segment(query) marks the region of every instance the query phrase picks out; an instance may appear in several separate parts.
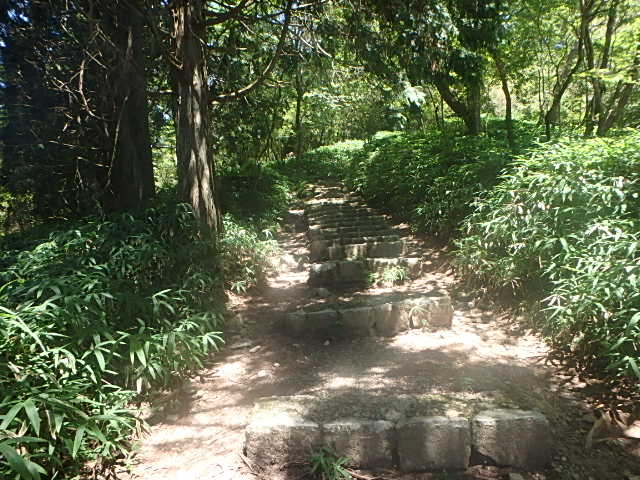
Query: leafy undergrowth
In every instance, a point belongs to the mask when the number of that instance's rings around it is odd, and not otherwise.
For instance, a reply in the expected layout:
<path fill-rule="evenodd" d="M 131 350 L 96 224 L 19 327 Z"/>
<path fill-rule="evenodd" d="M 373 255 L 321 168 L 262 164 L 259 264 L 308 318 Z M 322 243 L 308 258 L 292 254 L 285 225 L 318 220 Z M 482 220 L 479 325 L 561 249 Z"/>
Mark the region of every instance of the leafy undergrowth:
<path fill-rule="evenodd" d="M 347 181 L 375 206 L 383 207 L 409 222 L 417 230 L 433 234 L 445 239 L 454 233 L 462 220 L 470 211 L 470 205 L 477 194 L 495 184 L 499 173 L 512 158 L 503 141 L 486 136 L 471 137 L 457 136 L 445 136 L 436 130 L 424 133 L 382 132 L 376 135 L 354 158 L 348 170 Z"/>
<path fill-rule="evenodd" d="M 581 366 L 597 369 L 618 380 L 629 379 L 640 379 L 640 291 L 637 284 L 640 271 L 640 133 L 631 132 L 611 139 L 565 140 L 518 159 L 499 184 L 476 203 L 474 213 L 465 220 L 465 236 L 458 241 L 457 263 L 461 275 L 476 284 L 494 291 L 512 290 L 519 296 L 526 294 L 540 299 L 545 309 L 539 317 L 539 322 L 552 344 L 573 356 Z"/>
<path fill-rule="evenodd" d="M 5 461 L 0 464 L 0 478 L 71 478 L 83 462 L 97 458 L 107 462 L 129 451 L 129 437 L 142 426 L 128 407 L 136 396 L 153 388 L 167 386 L 199 364 L 222 340 L 217 332 L 222 318 L 219 271 L 214 241 L 199 234 L 196 219 L 185 206 L 167 206 L 150 209 L 137 216 L 125 215 L 109 220 L 94 220 L 72 229 L 55 233 L 32 249 L 12 253 L 3 258 L 0 325 L 0 449 Z"/>
<path fill-rule="evenodd" d="M 330 178 L 343 180 L 353 189 L 358 191 L 373 205 L 389 211 L 398 217 L 410 223 L 415 230 L 431 234 L 445 240 L 456 234 L 462 221 L 471 211 L 471 205 L 480 193 L 497 183 L 499 175 L 514 157 L 507 146 L 500 122 L 491 122 L 487 134 L 475 137 L 464 136 L 456 133 L 452 125 L 450 135 L 437 130 L 430 130 L 423 132 L 378 132 L 370 141 L 348 141 L 318 148 L 305 154 L 299 161 L 294 159 L 289 161 L 283 171 L 291 175 L 290 171 L 295 172 L 296 178 L 306 175 L 306 179 Z M 530 146 L 534 139 L 534 129 L 520 127 L 518 140 L 521 146 Z"/>
<path fill-rule="evenodd" d="M 354 156 L 358 154 L 362 149 L 365 142 L 361 140 L 346 140 L 346 141 L 319 147 L 304 154 L 298 159 L 295 157 L 289 157 L 277 165 L 278 170 L 285 174 L 288 178 L 299 181 L 306 181 L 328 179 L 343 179 L 347 174 Z"/>

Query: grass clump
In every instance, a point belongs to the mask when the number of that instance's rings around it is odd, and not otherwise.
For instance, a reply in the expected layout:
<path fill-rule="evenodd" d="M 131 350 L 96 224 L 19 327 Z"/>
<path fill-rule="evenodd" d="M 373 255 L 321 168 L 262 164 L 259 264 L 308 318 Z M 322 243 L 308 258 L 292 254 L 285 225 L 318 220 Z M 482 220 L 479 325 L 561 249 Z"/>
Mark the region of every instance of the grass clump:
<path fill-rule="evenodd" d="M 277 266 L 274 262 L 279 259 L 282 252 L 269 229 L 259 230 L 246 222 L 241 222 L 227 213 L 224 218 L 224 234 L 220 242 L 220 260 L 225 281 L 225 287 L 236 293 L 243 294 L 252 288 L 264 285 L 268 273 L 274 270 Z"/>
<path fill-rule="evenodd" d="M 154 387 L 167 386 L 199 364 L 222 340 L 217 332 L 221 319 L 220 277 L 214 242 L 200 233 L 196 219 L 187 207 L 166 204 L 135 215 L 122 215 L 108 220 L 94 219 L 74 228 L 53 233 L 47 240 L 30 249 L 5 255 L 0 263 L 4 268 L 0 275 L 0 397 L 0 478 L 72 478 L 83 462 L 96 459 L 107 462 L 128 452 L 130 436 L 141 426 L 128 406 L 138 395 Z"/>
<path fill-rule="evenodd" d="M 473 282 L 495 291 L 510 290 L 521 296 L 539 298 L 547 309 L 541 321 L 543 329 L 556 347 L 571 352 L 581 366 L 602 369 L 614 377 L 640 378 L 640 292 L 638 288 L 638 276 L 640 272 L 640 150 L 640 133 L 630 132 L 615 138 L 560 141 L 518 159 L 497 185 L 477 202 L 473 214 L 466 219 L 464 226 L 465 236 L 458 241 L 457 265 L 461 275 Z"/>

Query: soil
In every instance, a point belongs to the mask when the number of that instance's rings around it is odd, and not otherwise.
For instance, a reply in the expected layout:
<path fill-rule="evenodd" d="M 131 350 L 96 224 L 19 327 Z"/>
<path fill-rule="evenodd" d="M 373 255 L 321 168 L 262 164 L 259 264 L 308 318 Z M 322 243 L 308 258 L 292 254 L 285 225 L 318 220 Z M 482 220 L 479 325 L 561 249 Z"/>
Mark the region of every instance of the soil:
<path fill-rule="evenodd" d="M 326 399 L 326 411 L 376 417 L 376 399 L 406 394 L 422 396 L 428 405 L 444 410 L 471 410 L 487 403 L 541 411 L 550 419 L 553 437 L 553 466 L 547 471 L 510 476 L 508 471 L 480 465 L 469 470 L 463 478 L 611 479 L 640 480 L 640 446 L 637 440 L 616 438 L 600 442 L 587 449 L 584 442 L 596 418 L 597 399 L 603 387 L 596 379 L 581 378 L 565 366 L 551 364 L 546 344 L 526 326 L 526 320 L 476 299 L 462 289 L 449 268 L 448 252 L 414 238 L 414 245 L 428 261 L 428 271 L 418 280 L 392 288 L 373 288 L 363 292 L 332 292 L 331 298 L 315 298 L 319 290 L 306 286 L 307 270 L 285 261 L 261 292 L 245 297 L 231 297 L 230 308 L 235 317 L 227 326 L 227 346 L 211 358 L 209 363 L 181 390 L 166 395 L 157 405 L 165 405 L 150 418 L 150 432 L 140 441 L 139 450 L 119 478 L 152 480 L 195 479 L 243 479 L 274 478 L 242 457 L 244 430 L 253 403 L 262 397 L 308 394 Z M 406 292 L 425 292 L 435 289 L 449 292 L 454 302 L 455 312 L 452 329 L 443 331 L 411 330 L 390 338 L 331 339 L 291 338 L 278 328 L 285 313 L 327 302 L 347 302 L 357 297 Z M 278 237 L 286 259 L 305 257 L 305 234 L 281 232 Z M 359 472 L 363 477 L 392 479 L 458 478 L 442 474 L 402 475 L 396 472 L 383 472 L 374 477 L 372 472 Z M 306 478 L 306 466 L 296 466 L 286 478 Z"/>

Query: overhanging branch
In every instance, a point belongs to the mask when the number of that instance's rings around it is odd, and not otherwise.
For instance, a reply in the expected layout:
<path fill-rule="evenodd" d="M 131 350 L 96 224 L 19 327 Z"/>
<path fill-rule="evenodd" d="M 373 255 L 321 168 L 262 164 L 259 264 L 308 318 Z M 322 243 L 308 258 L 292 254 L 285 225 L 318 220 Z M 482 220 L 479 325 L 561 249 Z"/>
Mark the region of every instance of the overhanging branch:
<path fill-rule="evenodd" d="M 270 60 L 261 74 L 250 84 L 238 90 L 225 94 L 213 96 L 209 99 L 211 103 L 224 103 L 243 97 L 262 84 L 275 66 L 283 50 L 290 24 L 293 0 L 288 0 L 286 8 L 284 12 L 284 21 L 277 46 L 273 56 Z"/>

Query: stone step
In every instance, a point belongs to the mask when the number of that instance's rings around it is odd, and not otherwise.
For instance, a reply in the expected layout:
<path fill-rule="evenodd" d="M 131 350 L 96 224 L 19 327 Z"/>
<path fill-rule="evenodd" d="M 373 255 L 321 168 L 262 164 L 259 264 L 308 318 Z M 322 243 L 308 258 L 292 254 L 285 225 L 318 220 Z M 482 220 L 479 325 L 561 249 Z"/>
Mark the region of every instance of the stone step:
<path fill-rule="evenodd" d="M 411 278 L 415 278 L 420 275 L 421 267 L 421 263 L 420 258 L 414 257 L 401 257 L 397 258 L 371 258 L 359 260 L 350 260 L 332 261 L 312 264 L 309 273 L 308 284 L 314 286 L 333 286 L 343 284 L 351 284 L 366 283 L 368 279 L 369 274 L 383 274 L 385 270 L 394 267 L 401 267 L 405 269 L 405 276 Z"/>
<path fill-rule="evenodd" d="M 365 237 L 358 237 L 338 238 L 327 240 L 314 240 L 309 243 L 310 258 L 312 262 L 317 262 L 325 259 L 328 254 L 330 248 L 353 245 L 366 245 L 392 243 L 400 242 L 401 240 L 398 235 L 389 235 L 387 236 Z M 365 247 L 350 247 L 356 250 L 352 251 L 356 257 L 360 258 L 361 256 L 357 254 L 358 250 Z M 364 257 L 370 256 L 372 255 L 364 255 Z"/>
<path fill-rule="evenodd" d="M 309 312 L 302 310 L 290 313 L 284 318 L 284 329 L 293 336 L 312 336 L 322 338 L 336 337 L 393 336 L 402 331 L 427 327 L 432 328 L 450 328 L 452 323 L 453 309 L 449 295 L 435 293 L 431 295 L 421 295 L 404 298 L 397 298 L 390 301 L 350 307 L 332 308 Z"/>
<path fill-rule="evenodd" d="M 309 223 L 309 229 L 336 228 L 344 227 L 365 226 L 371 225 L 375 226 L 382 225 L 388 225 L 385 218 L 381 216 L 372 216 L 366 217 L 356 216 L 337 220 L 314 222 Z"/>
<path fill-rule="evenodd" d="M 379 398 L 364 399 L 357 411 L 367 410 L 371 402 L 383 412 L 399 412 L 399 419 L 389 415 L 379 418 L 363 418 L 357 417 L 333 418 L 336 412 L 342 410 L 339 399 L 300 395 L 287 397 L 266 397 L 255 403 L 245 430 L 245 454 L 250 462 L 264 468 L 281 468 L 288 464 L 305 463 L 322 447 L 330 448 L 339 456 L 347 458 L 349 467 L 364 468 L 393 468 L 396 459 L 402 472 L 456 472 L 465 470 L 470 466 L 471 452 L 475 450 L 490 458 L 495 464 L 530 471 L 545 468 L 551 462 L 551 433 L 549 423 L 545 416 L 537 412 L 511 409 L 494 409 L 468 412 L 460 416 L 428 415 L 411 415 L 411 409 L 430 399 L 417 396 L 387 396 L 381 403 Z"/>
<path fill-rule="evenodd" d="M 391 228 L 384 220 L 378 219 L 372 219 L 367 221 L 351 221 L 336 223 L 333 222 L 328 224 L 313 224 L 309 226 L 308 230 L 320 231 L 330 233 L 336 231 L 343 233 L 349 233 L 356 229 L 364 231 L 371 231 L 384 228 L 391 229 Z"/>
<path fill-rule="evenodd" d="M 348 260 L 370 258 L 389 257 L 387 258 L 399 257 L 403 255 L 404 245 L 404 241 L 398 240 L 399 241 L 371 242 L 352 244 L 337 245 L 314 247 L 313 244 L 310 248 L 310 261 L 315 262 L 326 260 Z M 321 242 L 324 244 L 328 242 Z"/>
<path fill-rule="evenodd" d="M 325 229 L 311 230 L 307 231 L 307 236 L 311 241 L 318 240 L 329 240 L 341 238 L 355 238 L 378 237 L 386 236 L 395 234 L 394 230 L 387 226 L 382 226 L 375 228 L 358 228 L 358 227 L 343 229 L 329 228 Z"/>
<path fill-rule="evenodd" d="M 380 213 L 364 204 L 342 204 L 340 205 L 325 206 L 322 208 L 309 209 L 311 208 L 305 206 L 305 213 L 308 217 L 313 218 L 337 216 L 348 214 L 353 215 L 371 213 Z"/>

